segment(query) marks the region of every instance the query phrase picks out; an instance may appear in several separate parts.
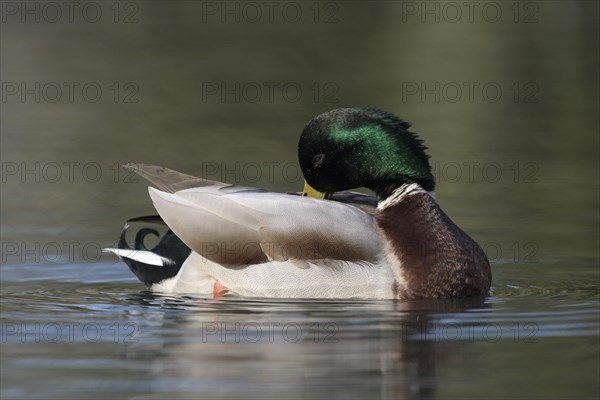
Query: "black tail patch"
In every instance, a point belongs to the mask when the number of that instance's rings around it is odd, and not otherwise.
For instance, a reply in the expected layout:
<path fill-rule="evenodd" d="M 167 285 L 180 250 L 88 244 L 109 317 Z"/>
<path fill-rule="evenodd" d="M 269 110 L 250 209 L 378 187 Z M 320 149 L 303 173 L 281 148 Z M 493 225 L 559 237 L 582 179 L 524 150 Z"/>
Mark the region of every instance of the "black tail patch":
<path fill-rule="evenodd" d="M 149 251 L 172 261 L 169 265 L 158 266 L 144 263 L 124 257 L 123 260 L 140 281 L 149 287 L 153 284 L 168 278 L 174 277 L 179 271 L 183 263 L 187 258 L 191 251 L 170 229 L 161 237 L 157 245 L 149 250 L 146 246 L 143 240 L 150 234 L 160 238 L 160 232 L 153 228 L 146 227 L 142 228 L 136 233 L 134 243 L 134 248 L 132 249 L 127 242 L 126 237 L 127 232 L 132 223 L 136 223 L 153 224 L 167 226 L 160 216 L 154 216 L 143 216 L 127 220 L 121 233 L 118 244 L 118 249 Z"/>

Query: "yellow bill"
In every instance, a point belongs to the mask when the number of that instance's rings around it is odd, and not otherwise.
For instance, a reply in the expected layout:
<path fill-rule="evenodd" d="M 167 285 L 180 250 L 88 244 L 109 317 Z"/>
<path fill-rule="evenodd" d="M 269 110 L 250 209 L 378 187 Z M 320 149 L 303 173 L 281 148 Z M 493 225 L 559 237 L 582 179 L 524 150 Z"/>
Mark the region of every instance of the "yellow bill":
<path fill-rule="evenodd" d="M 306 196 L 315 198 L 324 199 L 329 199 L 333 196 L 333 192 L 320 192 L 312 187 L 305 181 L 304 185 L 304 189 L 302 193 L 302 196 Z"/>

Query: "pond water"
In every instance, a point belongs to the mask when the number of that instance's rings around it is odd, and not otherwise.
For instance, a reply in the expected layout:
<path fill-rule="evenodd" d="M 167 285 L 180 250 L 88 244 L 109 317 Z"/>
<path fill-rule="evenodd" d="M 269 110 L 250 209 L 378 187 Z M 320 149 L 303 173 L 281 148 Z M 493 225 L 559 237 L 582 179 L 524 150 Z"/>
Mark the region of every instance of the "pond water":
<path fill-rule="evenodd" d="M 273 301 L 266 299 L 228 298 L 216 301 L 190 297 L 164 296 L 143 292 L 122 265 L 101 263 L 94 266 L 72 264 L 47 267 L 18 265 L 4 268 L 2 291 L 3 316 L 2 335 L 2 398 L 101 398 L 110 396 L 144 398 L 479 398 L 483 392 L 489 398 L 595 398 L 598 388 L 598 300 L 596 283 L 589 281 L 597 266 L 580 262 L 567 264 L 560 263 L 528 268 L 512 263 L 495 267 L 494 295 L 484 300 L 394 302 L 388 301 Z"/>
<path fill-rule="evenodd" d="M 78 2 L 71 19 L 64 2 L 47 9 L 41 2 L 5 2 L 2 9 L 0 154 L 2 167 L 0 196 L 1 398 L 381 398 L 597 399 L 600 394 L 599 158 L 598 2 L 581 1 L 483 2 L 472 13 L 440 2 L 281 2 L 272 15 L 262 2 L 251 9 L 238 2 Z M 125 219 L 154 212 L 144 183 L 118 167 L 127 162 L 152 162 L 195 175 L 277 191 L 299 190 L 303 186 L 296 159 L 296 144 L 303 125 L 314 115 L 336 107 L 377 106 L 409 120 L 430 149 L 438 202 L 453 220 L 482 245 L 492 263 L 493 291 L 486 299 L 402 302 L 382 301 L 278 301 L 232 297 L 216 300 L 148 293 L 121 262 L 99 251 L 115 244 Z"/>

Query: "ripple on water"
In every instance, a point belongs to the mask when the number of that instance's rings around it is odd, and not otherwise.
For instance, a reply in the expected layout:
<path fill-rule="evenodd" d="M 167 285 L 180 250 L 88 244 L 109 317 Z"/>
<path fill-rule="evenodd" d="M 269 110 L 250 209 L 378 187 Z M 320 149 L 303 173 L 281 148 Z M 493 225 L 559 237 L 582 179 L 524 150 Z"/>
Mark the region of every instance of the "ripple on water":
<path fill-rule="evenodd" d="M 559 381 L 567 365 L 580 376 L 594 376 L 596 371 L 588 359 L 599 332 L 597 288 L 593 285 L 594 270 L 581 267 L 570 277 L 550 269 L 529 270 L 508 265 L 494 267 L 494 294 L 484 299 L 400 301 L 328 300 L 311 301 L 229 297 L 217 300 L 198 297 L 158 294 L 145 291 L 123 264 L 72 265 L 2 267 L 2 364 L 3 376 L 2 397 L 38 397 L 42 394 L 65 398 L 97 397 L 98 393 L 120 397 L 204 397 L 258 397 L 267 386 L 274 399 L 294 393 L 302 393 L 308 397 L 333 397 L 341 392 L 347 398 L 383 397 L 400 398 L 443 390 L 461 396 L 465 389 L 500 393 L 530 370 L 544 371 L 545 381 L 559 383 L 548 394 L 558 393 L 567 384 Z M 477 374 L 476 381 L 464 382 L 464 377 Z M 486 376 L 489 365 L 494 365 L 494 376 Z M 594 390 L 584 387 L 586 394 Z"/>
<path fill-rule="evenodd" d="M 120 320 L 125 316 L 142 324 L 148 314 L 177 313 L 200 315 L 207 321 L 216 317 L 242 320 L 272 318 L 284 321 L 298 321 L 307 324 L 317 321 L 332 321 L 348 336 L 363 333 L 374 326 L 392 332 L 396 321 L 406 321 L 412 323 L 412 319 L 425 314 L 428 321 L 439 325 L 472 324 L 531 325 L 543 336 L 588 335 L 598 333 L 598 283 L 593 281 L 594 270 L 584 266 L 574 267 L 569 275 L 565 269 L 539 266 L 529 267 L 505 265 L 495 267 L 493 295 L 485 299 L 402 302 L 385 301 L 325 300 L 318 301 L 254 299 L 231 297 L 220 300 L 205 299 L 198 297 L 155 294 L 144 290 L 122 264 L 73 264 L 50 266 L 26 265 L 2 267 L 2 299 L 3 319 L 10 321 L 51 321 L 63 318 L 77 318 L 87 320 Z"/>

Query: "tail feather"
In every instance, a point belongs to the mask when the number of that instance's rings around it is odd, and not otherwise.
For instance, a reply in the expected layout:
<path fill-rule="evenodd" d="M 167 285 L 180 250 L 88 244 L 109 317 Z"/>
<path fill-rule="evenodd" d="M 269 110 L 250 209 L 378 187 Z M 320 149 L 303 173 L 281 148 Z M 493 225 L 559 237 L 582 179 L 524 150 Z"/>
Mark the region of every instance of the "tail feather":
<path fill-rule="evenodd" d="M 118 256 L 122 259 L 126 260 L 140 263 L 145 264 L 150 266 L 154 266 L 161 267 L 175 264 L 174 260 L 164 257 L 162 257 L 150 251 L 124 249 L 112 248 L 106 248 L 102 251 L 112 253 Z"/>
<path fill-rule="evenodd" d="M 155 229 L 146 227 L 142 228 L 136 233 L 133 250 L 125 238 L 132 223 L 147 223 L 167 226 L 159 216 L 144 216 L 131 219 L 126 222 L 120 236 L 117 248 L 107 248 L 103 250 L 112 253 L 120 257 L 128 266 L 133 273 L 148 287 L 163 280 L 174 276 L 178 273 L 191 251 L 170 229 L 160 239 L 155 247 L 148 249 L 144 243 L 145 237 L 150 234 L 160 237 L 159 232 Z"/>

